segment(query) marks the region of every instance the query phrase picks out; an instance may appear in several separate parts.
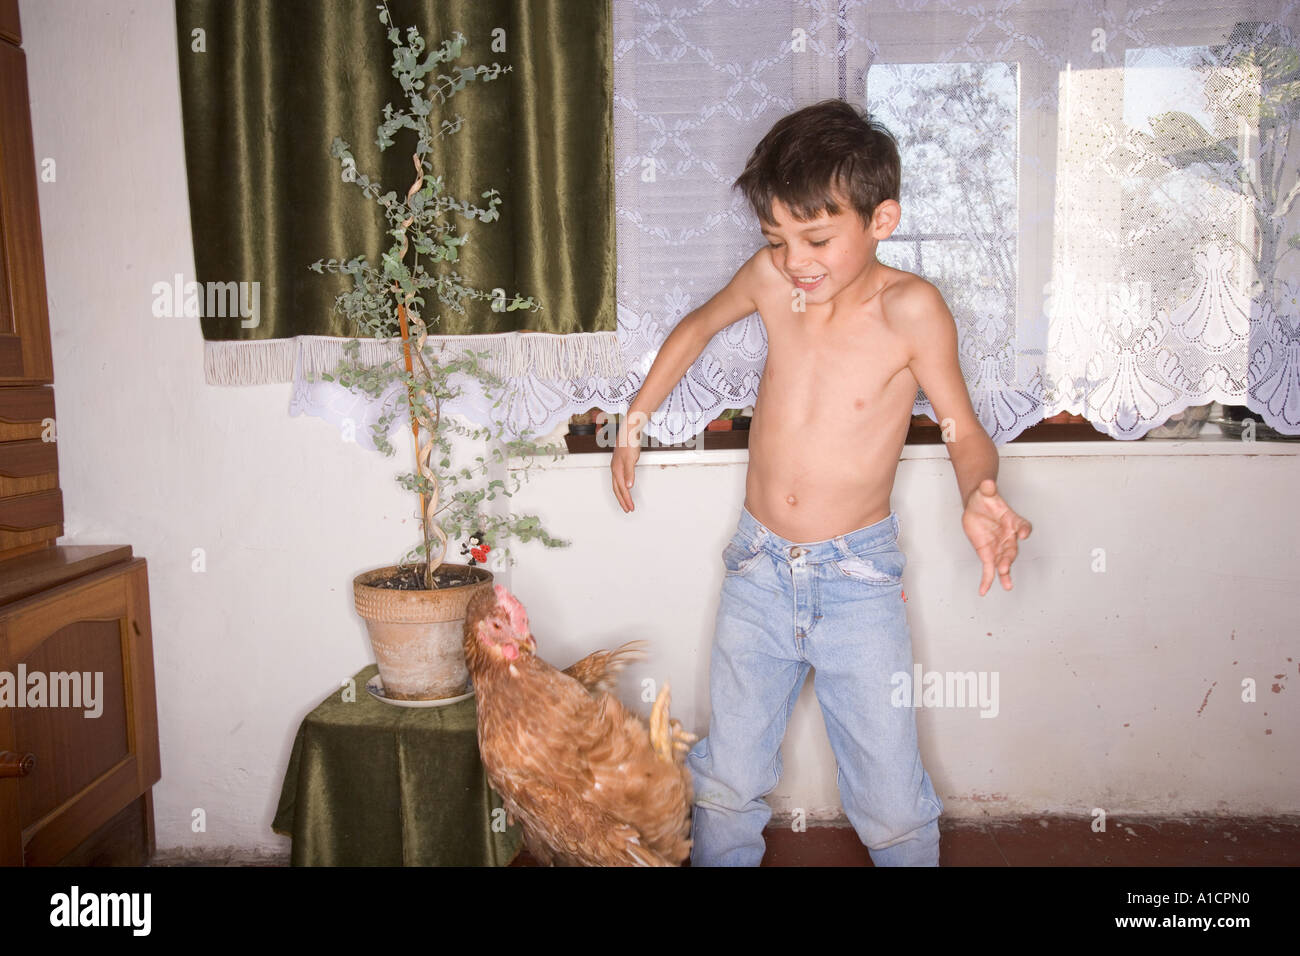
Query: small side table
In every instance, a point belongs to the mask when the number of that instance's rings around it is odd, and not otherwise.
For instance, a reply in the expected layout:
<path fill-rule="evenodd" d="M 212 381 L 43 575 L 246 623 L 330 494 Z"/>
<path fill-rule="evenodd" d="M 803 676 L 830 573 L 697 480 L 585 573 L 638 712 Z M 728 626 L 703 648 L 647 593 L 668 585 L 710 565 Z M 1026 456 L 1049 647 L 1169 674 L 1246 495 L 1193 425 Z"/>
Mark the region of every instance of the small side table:
<path fill-rule="evenodd" d="M 377 701 L 365 690 L 365 683 L 378 672 L 373 663 L 355 674 L 355 701 L 344 701 L 344 689 L 334 692 L 303 720 L 295 739 L 272 829 L 293 839 L 291 863 L 296 866 L 507 866 L 523 845 L 519 825 L 506 826 L 499 796 L 490 787 L 478 752 L 475 698 L 440 708 L 405 708 Z"/>

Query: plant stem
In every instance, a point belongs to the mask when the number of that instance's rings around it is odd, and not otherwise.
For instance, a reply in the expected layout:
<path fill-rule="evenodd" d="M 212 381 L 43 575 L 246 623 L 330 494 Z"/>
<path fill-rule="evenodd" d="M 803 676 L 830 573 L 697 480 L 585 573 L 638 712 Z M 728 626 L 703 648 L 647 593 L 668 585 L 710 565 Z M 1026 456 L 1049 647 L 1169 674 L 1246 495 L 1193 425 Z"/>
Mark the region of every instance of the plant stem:
<path fill-rule="evenodd" d="M 416 472 L 420 474 L 420 429 L 417 412 L 416 388 L 408 383 L 408 401 L 413 439 L 413 448 L 416 460 Z M 411 353 L 410 334 L 405 305 L 399 302 L 398 315 L 401 332 L 405 365 L 408 374 L 413 374 L 413 365 Z M 419 493 L 420 507 L 419 511 L 424 542 L 426 547 L 426 559 L 430 556 L 430 538 L 425 518 L 426 504 L 424 493 Z M 426 571 L 426 587 L 428 587 L 428 575 Z"/>
<path fill-rule="evenodd" d="M 413 384 L 408 384 L 408 399 L 415 449 L 417 474 L 427 477 L 433 484 L 432 501 L 427 502 L 423 492 L 419 493 L 421 530 L 426 559 L 424 582 L 426 590 L 434 590 L 434 574 L 445 558 L 447 542 L 446 537 L 434 523 L 430 511 L 437 505 L 438 493 L 437 475 L 427 464 L 437 437 L 437 422 L 430 423 L 430 441 L 425 447 L 420 444 L 421 409 L 423 405 L 417 400 L 420 392 L 428 392 L 428 387 L 420 388 Z M 398 306 L 398 315 L 403 343 L 404 358 L 408 374 L 413 378 L 414 372 L 410 341 L 411 337 L 406 306 L 415 293 L 407 292 Z M 422 319 L 417 318 L 419 332 L 415 357 L 419 360 L 426 383 L 431 380 L 431 375 L 422 355 L 428 330 Z M 418 151 L 411 157 L 417 174 L 407 193 L 408 204 L 423 185 L 424 173 L 420 155 Z M 413 214 L 401 223 L 401 239 L 396 258 L 400 261 L 405 259 L 409 246 L 406 231 L 414 220 Z M 432 538 L 436 530 L 441 549 L 436 563 L 432 553 Z M 402 293 L 401 284 L 394 284 L 394 293 Z"/>

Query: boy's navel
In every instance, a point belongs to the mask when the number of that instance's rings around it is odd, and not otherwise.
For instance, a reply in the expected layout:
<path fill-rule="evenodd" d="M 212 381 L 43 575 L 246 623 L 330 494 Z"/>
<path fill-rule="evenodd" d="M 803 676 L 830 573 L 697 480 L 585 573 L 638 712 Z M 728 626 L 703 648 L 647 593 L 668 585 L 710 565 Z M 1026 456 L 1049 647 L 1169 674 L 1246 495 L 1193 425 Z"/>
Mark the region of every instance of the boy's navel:
<path fill-rule="evenodd" d="M 793 495 L 788 495 L 786 499 L 787 503 L 791 505 L 796 505 L 796 497 Z"/>

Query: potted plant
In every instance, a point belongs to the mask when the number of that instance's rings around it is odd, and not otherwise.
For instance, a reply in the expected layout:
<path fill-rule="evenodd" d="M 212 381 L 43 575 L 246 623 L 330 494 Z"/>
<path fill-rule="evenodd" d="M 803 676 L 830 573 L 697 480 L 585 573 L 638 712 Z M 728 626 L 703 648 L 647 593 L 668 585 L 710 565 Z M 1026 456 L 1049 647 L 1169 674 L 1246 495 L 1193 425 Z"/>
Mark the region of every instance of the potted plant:
<path fill-rule="evenodd" d="M 597 428 L 595 416 L 599 409 L 590 409 L 590 410 L 570 416 L 569 434 L 576 435 L 594 435 Z"/>
<path fill-rule="evenodd" d="M 603 449 L 612 449 L 617 447 L 617 440 L 623 415 L 616 413 L 611 413 L 601 412 L 596 418 L 596 446 Z"/>
<path fill-rule="evenodd" d="M 1195 406 L 1190 406 L 1170 416 L 1162 425 L 1148 431 L 1142 437 L 1146 439 L 1191 439 L 1197 436 L 1208 419 L 1213 402 Z"/>
<path fill-rule="evenodd" d="M 416 455 L 415 471 L 397 480 L 419 496 L 422 542 L 395 565 L 364 572 L 354 579 L 355 606 L 367 625 L 386 699 L 412 701 L 450 700 L 465 694 L 468 676 L 461 646 L 466 605 L 477 590 L 491 585 L 493 574 L 480 563 L 508 540 L 540 540 L 549 548 L 568 544 L 549 535 L 535 515 L 498 515 L 485 510 L 486 503 L 514 493 L 543 449 L 526 433 L 507 439 L 504 423 L 469 428 L 444 416 L 444 405 L 461 394 L 465 379 L 497 396 L 504 383 L 486 364 L 487 353 L 470 350 L 444 358 L 425 343 L 436 314 L 426 314 L 427 296 L 462 314 L 467 299 L 490 299 L 496 311 L 541 308 L 531 297 L 483 291 L 453 269 L 466 236 L 447 217 L 454 212 L 485 224 L 497 220 L 498 193 L 488 189 L 486 210 L 446 194 L 429 158 L 433 141 L 458 130 L 461 122 L 436 124 L 433 113 L 472 80 L 487 82 L 508 71 L 498 65 L 439 69 L 457 60 L 466 40 L 459 34 L 430 51 L 416 27 L 407 27 L 404 40 L 384 4 L 377 9 L 394 49 L 392 70 L 409 102 L 401 111 L 386 105 L 376 144 L 386 150 L 400 130 L 411 129 L 418 138 L 411 158 L 415 176 L 404 198 L 357 171 L 348 143 L 334 138 L 330 152 L 340 163 L 344 177 L 384 210 L 393 240 L 377 267 L 361 255 L 345 260 L 319 260 L 310 267 L 317 272 L 351 276 L 353 287 L 339 294 L 334 307 L 370 338 L 401 339 L 402 360 L 367 364 L 358 359 L 359 341 L 345 343 L 345 358 L 327 379 L 379 398 L 395 380 L 402 383 L 397 406 L 374 425 L 375 445 L 389 457 L 394 450 L 386 435 L 393 420 L 409 416 Z M 473 466 L 454 466 L 450 433 L 489 443 L 492 455 L 478 455 Z M 466 565 L 446 562 L 449 539 L 468 539 L 471 559 Z M 508 545 L 501 550 L 503 561 L 512 561 Z"/>
<path fill-rule="evenodd" d="M 736 409 L 728 409 L 723 411 L 719 417 L 707 423 L 705 427 L 707 431 L 730 431 L 733 427 L 733 419 L 737 411 Z"/>

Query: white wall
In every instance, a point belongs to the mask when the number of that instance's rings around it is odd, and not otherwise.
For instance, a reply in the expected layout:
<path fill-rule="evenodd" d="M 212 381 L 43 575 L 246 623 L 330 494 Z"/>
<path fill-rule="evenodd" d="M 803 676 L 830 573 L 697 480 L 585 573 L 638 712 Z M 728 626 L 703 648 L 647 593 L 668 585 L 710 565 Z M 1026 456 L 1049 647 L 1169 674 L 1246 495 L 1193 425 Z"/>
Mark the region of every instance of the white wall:
<path fill-rule="evenodd" d="M 1292 601 L 1297 582 L 1296 519 L 1283 503 L 1295 493 L 1300 463 L 1294 455 L 1246 456 L 1235 442 L 1213 442 L 1215 454 L 1191 454 L 1195 445 L 1144 442 L 1128 456 L 1088 454 L 1081 446 L 1019 447 L 1000 462 L 999 489 L 1036 527 L 1013 568 L 1014 590 L 978 596 L 979 564 L 960 527 L 955 478 L 941 448 L 908 449 L 892 496 L 908 561 L 904 579 L 915 660 L 927 670 L 998 673 L 998 715 L 983 719 L 977 709 L 923 709 L 917 713 L 924 757 L 937 790 L 952 815 L 1118 812 L 1296 812 L 1299 777 L 1293 755 L 1297 725 L 1296 678 L 1300 649 Z M 744 465 L 658 467 L 648 452 L 637 475 L 635 512 L 625 516 L 612 501 L 607 468 L 570 467 L 535 479 L 524 498 L 578 543 L 515 569 L 513 586 L 539 624 L 539 641 L 563 648 L 554 658 L 566 662 L 587 646 L 641 637 L 654 641 L 658 654 L 626 682 L 630 693 L 641 676 L 669 677 L 688 725 L 707 727 L 707 651 L 721 578 L 720 552 L 733 531 L 743 495 Z M 803 807 L 814 815 L 836 807 L 835 768 L 809 681 L 796 708 L 784 751 L 785 777 L 772 802 L 780 811 Z M 1256 704 L 1241 702 L 1241 681 L 1251 676 L 1259 686 Z M 1092 571 L 1098 548 L 1105 551 L 1105 573 Z"/>
<path fill-rule="evenodd" d="M 204 385 L 198 321 L 151 317 L 151 284 L 193 273 L 172 0 L 22 0 L 37 157 L 57 160 L 57 182 L 40 185 L 67 533 L 60 543 L 130 543 L 149 563 L 163 776 L 155 791 L 159 848 L 284 849 L 269 827 L 296 726 L 324 695 L 371 659 L 349 592 L 356 572 L 393 561 L 417 540 L 413 506 L 392 478 L 406 469 L 409 452 L 390 460 L 347 444 L 325 422 L 287 417 L 288 385 L 225 389 Z M 982 720 L 976 710 L 921 710 L 919 720 L 926 764 L 952 816 L 1049 812 L 1300 812 L 1300 772 L 1294 759 L 1297 724 L 1297 457 L 1147 444 L 1116 456 L 1061 445 L 1002 460 L 1002 491 L 1036 528 L 1014 570 L 1015 590 L 977 597 L 979 568 L 961 531 L 952 469 L 923 449 L 901 464 L 894 499 L 909 560 L 905 582 L 916 657 L 927 669 L 999 672 L 1000 715 Z M 626 516 L 613 504 L 606 468 L 575 459 L 535 480 L 523 499 L 575 546 L 559 552 L 526 545 L 509 581 L 528 607 L 544 652 L 560 665 L 597 646 L 642 636 L 654 642 L 654 658 L 624 679 L 627 698 L 642 675 L 673 680 L 675 712 L 697 731 L 706 727 L 708 646 L 722 572 L 719 559 L 743 498 L 743 456 L 719 455 L 718 464 L 656 465 L 648 452 L 637 482 L 638 511 Z M 809 685 L 794 714 L 776 806 L 825 816 L 837 807 L 834 765 Z M 1259 682 L 1259 702 L 1240 702 L 1245 676 Z M 193 809 L 206 810 L 207 833 L 191 832 Z M 1106 550 L 1107 572 L 1090 571 L 1094 548 Z M 206 550 L 206 572 L 192 571 L 194 548 Z"/>

